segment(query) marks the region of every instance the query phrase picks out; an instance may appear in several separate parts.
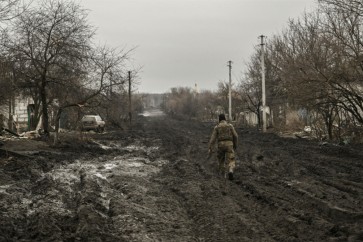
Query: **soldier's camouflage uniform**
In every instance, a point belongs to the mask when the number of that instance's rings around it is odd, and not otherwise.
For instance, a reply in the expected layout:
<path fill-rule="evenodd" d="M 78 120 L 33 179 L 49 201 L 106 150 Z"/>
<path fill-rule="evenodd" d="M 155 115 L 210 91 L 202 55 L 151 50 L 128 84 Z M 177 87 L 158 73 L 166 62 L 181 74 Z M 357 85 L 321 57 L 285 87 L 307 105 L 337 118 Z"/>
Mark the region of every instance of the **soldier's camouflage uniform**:
<path fill-rule="evenodd" d="M 229 173 L 233 173 L 235 166 L 235 153 L 234 149 L 236 149 L 237 145 L 238 136 L 233 126 L 233 125 L 227 123 L 226 120 L 221 120 L 217 126 L 215 126 L 211 137 L 209 143 L 209 150 L 213 150 L 213 147 L 217 141 L 218 148 L 217 151 L 217 156 L 219 164 L 219 171 L 221 172 L 228 171 Z"/>

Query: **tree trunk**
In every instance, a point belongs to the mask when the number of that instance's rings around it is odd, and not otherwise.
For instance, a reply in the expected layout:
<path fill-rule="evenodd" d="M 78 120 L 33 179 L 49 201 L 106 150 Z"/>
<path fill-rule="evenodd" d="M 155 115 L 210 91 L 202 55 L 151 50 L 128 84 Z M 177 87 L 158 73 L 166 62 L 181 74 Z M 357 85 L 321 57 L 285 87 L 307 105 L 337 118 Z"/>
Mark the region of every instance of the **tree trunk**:
<path fill-rule="evenodd" d="M 256 126 L 257 128 L 257 130 L 262 127 L 261 116 L 261 112 L 260 108 L 257 108 L 256 112 L 257 116 L 257 120 L 258 122 Z"/>
<path fill-rule="evenodd" d="M 59 132 L 60 124 L 59 126 L 61 115 L 61 114 L 63 110 L 62 108 L 59 108 L 57 112 L 57 114 L 55 120 L 55 130 L 54 141 L 54 145 L 56 145 L 58 143 L 59 139 Z"/>
<path fill-rule="evenodd" d="M 333 125 L 334 119 L 333 115 L 334 113 L 333 108 L 329 107 L 328 107 L 323 114 L 324 119 L 329 140 L 333 140 Z"/>
<path fill-rule="evenodd" d="M 333 128 L 332 123 L 332 121 L 331 123 L 329 116 L 326 121 L 326 125 L 328 136 L 328 140 L 330 140 L 330 142 L 333 138 L 332 131 L 332 126 Z"/>
<path fill-rule="evenodd" d="M 42 107 L 42 121 L 44 133 L 47 137 L 49 134 L 49 123 L 48 108 L 46 92 L 46 87 L 45 80 L 42 80 L 40 91 L 40 95 Z"/>
<path fill-rule="evenodd" d="M 41 108 L 41 103 L 39 99 L 39 97 L 37 97 L 33 96 L 34 104 L 34 114 L 33 127 L 32 125 L 31 130 L 36 130 L 37 127 L 41 118 L 42 111 Z"/>

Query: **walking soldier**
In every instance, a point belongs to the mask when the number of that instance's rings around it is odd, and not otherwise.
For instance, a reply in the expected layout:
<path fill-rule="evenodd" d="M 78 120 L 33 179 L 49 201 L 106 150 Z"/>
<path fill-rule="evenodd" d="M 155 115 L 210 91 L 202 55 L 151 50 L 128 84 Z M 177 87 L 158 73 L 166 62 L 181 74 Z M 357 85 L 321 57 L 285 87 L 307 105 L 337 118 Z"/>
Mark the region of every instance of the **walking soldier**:
<path fill-rule="evenodd" d="M 233 180 L 233 173 L 235 166 L 235 150 L 237 147 L 238 136 L 232 124 L 228 124 L 224 114 L 219 114 L 219 123 L 214 128 L 209 143 L 209 153 L 211 153 L 217 141 L 217 156 L 219 164 L 219 172 L 224 173 L 228 171 L 228 176 L 229 180 Z"/>

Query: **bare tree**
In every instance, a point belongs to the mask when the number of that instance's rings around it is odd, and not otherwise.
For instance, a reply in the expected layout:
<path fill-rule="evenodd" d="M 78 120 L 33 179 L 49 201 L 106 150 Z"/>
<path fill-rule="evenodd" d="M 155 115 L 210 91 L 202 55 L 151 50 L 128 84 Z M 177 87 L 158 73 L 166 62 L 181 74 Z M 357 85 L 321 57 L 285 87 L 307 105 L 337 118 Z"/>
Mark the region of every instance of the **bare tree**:
<path fill-rule="evenodd" d="M 11 59 L 4 49 L 0 47 L 1 51 L 0 52 L 1 59 L 0 64 L 0 84 L 2 88 L 0 91 L 0 105 L 5 102 L 7 105 L 13 94 L 14 89 L 13 80 L 13 63 Z M 0 38 L 1 46 L 7 39 L 7 35 L 6 28 L 8 25 L 8 20 L 11 20 L 16 17 L 20 15 L 28 6 L 31 2 L 26 3 L 21 0 L 0 0 L 0 28 L 1 33 Z"/>
<path fill-rule="evenodd" d="M 198 117 L 203 120 L 207 120 L 214 119 L 217 117 L 216 110 L 216 108 L 219 104 L 216 93 L 206 90 L 202 90 L 198 95 L 198 106 L 199 104 L 198 111 Z"/>
<path fill-rule="evenodd" d="M 11 98 L 13 90 L 14 89 L 12 85 L 13 71 L 12 65 L 11 61 L 7 58 L 3 57 L 0 62 L 0 83 L 1 87 L 0 92 L 0 105 L 7 104 L 9 103 L 7 101 Z"/>
<path fill-rule="evenodd" d="M 31 0 L 27 1 L 23 0 L 0 0 L 0 22 L 4 22 L 5 21 L 10 20 L 18 16 L 26 10 L 32 2 Z"/>
<path fill-rule="evenodd" d="M 90 41 L 94 33 L 93 28 L 86 22 L 87 12 L 78 5 L 71 1 L 52 0 L 46 1 L 42 0 L 38 6 L 30 9 L 20 16 L 15 23 L 14 34 L 11 44 L 7 45 L 14 58 L 18 72 L 23 84 L 29 88 L 34 100 L 40 100 L 40 103 L 35 102 L 36 108 L 42 116 L 42 122 L 45 134 L 49 134 L 49 122 L 48 107 L 52 100 L 52 89 L 56 88 L 56 83 L 68 83 L 79 79 L 81 68 L 91 48 Z"/>
<path fill-rule="evenodd" d="M 186 117 L 190 118 L 192 117 L 196 117 L 197 113 L 198 105 L 196 105 L 197 103 L 197 99 L 192 89 L 188 87 L 174 87 L 176 88 L 171 88 L 171 92 L 166 95 L 165 104 L 165 111 L 168 113 L 177 117 Z"/>
<path fill-rule="evenodd" d="M 228 83 L 223 81 L 219 81 L 217 85 L 217 92 L 216 90 L 217 97 L 219 100 L 219 105 L 220 105 L 225 109 L 223 110 L 228 110 L 229 90 L 229 84 Z"/>
<path fill-rule="evenodd" d="M 326 20 L 322 26 L 322 30 L 326 38 L 330 40 L 331 46 L 337 59 L 339 58 L 330 76 L 325 76 L 326 80 L 329 84 L 332 90 L 331 98 L 342 108 L 347 111 L 361 124 L 363 124 L 363 52 L 363 41 L 362 37 L 363 29 L 363 2 L 358 2 L 339 1 L 322 6 Z"/>
<path fill-rule="evenodd" d="M 314 14 L 305 14 L 302 18 L 297 21 L 290 21 L 289 31 L 284 34 L 284 44 L 282 49 L 279 62 L 282 67 L 280 74 L 283 81 L 281 84 L 288 90 L 289 103 L 297 108 L 308 110 L 319 113 L 325 126 L 329 139 L 332 139 L 332 131 L 337 103 L 332 100 L 333 95 L 331 83 L 334 78 L 335 69 L 339 64 L 340 58 L 337 58 L 337 53 L 330 39 L 325 35 L 321 28 L 323 20 L 320 15 Z"/>
<path fill-rule="evenodd" d="M 352 12 L 360 16 L 363 16 L 363 2 L 360 0 L 317 0 L 322 4 L 326 4 L 332 6 L 335 11 L 342 11 Z"/>
<path fill-rule="evenodd" d="M 256 114 L 259 127 L 262 123 L 261 116 L 262 94 L 262 86 L 261 63 L 261 49 L 257 47 L 255 53 L 251 56 L 250 60 L 247 64 L 247 69 L 239 85 L 239 94 L 241 101 L 241 111 L 249 111 Z M 270 107 L 270 111 L 274 109 L 279 110 L 285 105 L 286 99 L 286 89 L 280 87 L 281 80 L 280 73 L 281 64 L 278 61 L 278 52 L 273 49 L 273 45 L 267 44 L 264 57 L 265 63 L 266 91 L 266 104 Z M 279 111 L 275 113 L 279 115 Z"/>
<path fill-rule="evenodd" d="M 362 124 L 363 104 L 363 63 L 362 26 L 361 3 L 342 1 L 320 1 L 324 2 L 317 11 L 309 14 L 305 13 L 302 17 L 296 20 L 290 20 L 288 27 L 282 34 L 272 37 L 267 44 L 266 58 L 267 76 L 268 97 L 274 97 L 267 103 L 280 102 L 286 102 L 287 106 L 311 111 L 319 114 L 314 116 L 323 119 L 328 137 L 332 140 L 334 124 L 341 123 L 341 112 L 345 113 L 345 117 L 358 123 Z M 259 74 L 257 70 L 258 63 L 256 56 L 252 56 L 248 72 L 248 80 L 258 81 Z M 244 89 L 249 94 L 249 86 L 245 84 Z"/>
<path fill-rule="evenodd" d="M 255 85 L 258 83 L 251 81 L 253 80 L 248 80 L 246 81 L 241 83 L 240 86 L 240 94 L 243 105 L 244 103 L 243 111 L 249 111 L 257 115 L 258 123 L 257 125 L 260 126 L 262 122 L 261 121 L 261 109 L 262 101 L 260 97 L 261 97 L 261 90 L 260 85 Z"/>
<path fill-rule="evenodd" d="M 100 105 L 100 95 L 108 99 L 110 91 L 113 87 L 113 91 L 117 92 L 117 89 L 122 91 L 127 79 L 125 65 L 131 51 L 119 50 L 102 46 L 104 47 L 96 48 L 90 55 L 82 69 L 84 69 L 83 74 L 77 75 L 75 76 L 76 80 L 64 81 L 60 83 L 55 83 L 56 87 L 62 90 L 57 96 L 58 103 L 56 119 L 55 120 L 55 129 L 56 133 L 55 138 L 55 143 L 58 139 L 59 121 L 62 113 L 66 108 L 77 107 L 95 107 Z"/>

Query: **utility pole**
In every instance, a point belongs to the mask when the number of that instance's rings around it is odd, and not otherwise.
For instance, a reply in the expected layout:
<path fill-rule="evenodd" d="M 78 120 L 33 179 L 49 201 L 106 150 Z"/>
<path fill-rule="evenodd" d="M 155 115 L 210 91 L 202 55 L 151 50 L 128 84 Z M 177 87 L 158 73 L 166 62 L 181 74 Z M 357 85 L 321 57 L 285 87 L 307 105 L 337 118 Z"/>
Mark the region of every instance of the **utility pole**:
<path fill-rule="evenodd" d="M 266 116 L 266 102 L 265 83 L 265 72 L 264 53 L 264 47 L 265 43 L 264 42 L 264 38 L 267 36 L 262 35 L 258 37 L 261 38 L 261 66 L 262 84 L 262 102 L 263 120 L 263 132 L 266 132 L 267 121 Z"/>
<path fill-rule="evenodd" d="M 132 102 L 131 97 L 131 71 L 128 71 L 128 75 L 129 87 L 129 94 L 128 92 L 129 96 L 129 120 L 131 126 L 132 123 L 132 108 L 131 104 L 132 106 L 131 100 Z"/>
<path fill-rule="evenodd" d="M 232 65 L 232 61 L 228 61 L 228 65 L 227 65 L 229 68 L 229 119 L 231 123 L 232 120 L 232 108 L 231 93 L 231 73 Z"/>

